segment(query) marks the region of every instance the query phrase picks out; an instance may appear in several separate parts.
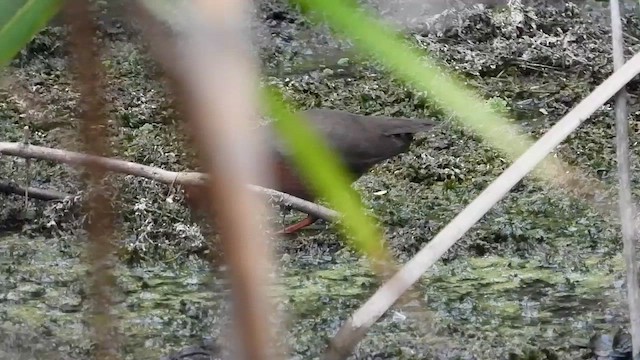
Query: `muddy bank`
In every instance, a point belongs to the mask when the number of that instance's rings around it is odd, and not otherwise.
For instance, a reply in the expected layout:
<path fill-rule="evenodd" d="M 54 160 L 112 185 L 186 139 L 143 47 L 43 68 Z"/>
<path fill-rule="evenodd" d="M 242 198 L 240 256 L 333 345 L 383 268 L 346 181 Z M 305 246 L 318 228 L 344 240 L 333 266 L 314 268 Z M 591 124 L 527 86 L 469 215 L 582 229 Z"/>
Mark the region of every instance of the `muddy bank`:
<path fill-rule="evenodd" d="M 610 105 L 602 108 L 558 149 L 558 156 L 607 184 L 607 193 L 578 198 L 528 177 L 463 238 L 419 286 L 423 297 L 387 315 L 358 350 L 358 358 L 489 358 L 490 353 L 505 358 L 570 358 L 586 353 L 584 342 L 597 330 L 608 330 L 626 321 L 621 274 L 619 227 L 614 215 L 595 212 L 591 202 L 616 193 L 613 111 Z M 314 27 L 293 9 L 279 2 L 262 2 L 258 15 L 270 40 L 259 44 L 265 80 L 278 86 L 296 106 L 337 108 L 364 114 L 435 118 L 446 126 L 417 140 L 410 152 L 379 165 L 356 184 L 369 208 L 381 221 L 395 255 L 403 261 L 411 257 L 509 165 L 503 155 L 458 126 L 431 104 L 428 94 L 419 93 L 398 82 L 368 56 L 355 54 L 347 40 L 333 38 L 324 27 Z M 523 21 L 516 30 L 502 8 L 473 8 L 450 14 L 429 26 L 406 26 L 406 38 L 460 74 L 492 104 L 509 112 L 528 133 L 537 138 L 611 73 L 610 40 L 606 11 L 594 4 L 593 12 L 583 2 L 526 7 Z M 203 259 L 219 251 L 205 242 L 212 233 L 199 225 L 187 209 L 181 191 L 169 196 L 168 187 L 145 180 L 115 175 L 110 178 L 119 192 L 112 197 L 118 209 L 118 235 L 122 300 L 118 309 L 128 358 L 153 358 L 208 335 L 221 340 L 228 315 L 225 281 L 208 279 Z M 82 327 L 84 269 L 80 262 L 84 238 L 79 204 L 82 196 L 78 172 L 65 166 L 36 161 L 31 166 L 32 185 L 80 194 L 80 198 L 54 203 L 32 202 L 26 214 L 20 197 L 0 194 L 3 238 L 0 242 L 0 271 L 4 272 L 0 333 L 7 335 L 2 351 L 74 358 L 85 358 L 91 349 Z M 100 34 L 108 83 L 109 116 L 115 153 L 122 158 L 172 170 L 193 169 L 195 163 L 158 67 L 148 56 L 137 34 L 125 31 L 121 23 L 103 22 Z M 295 238 L 276 242 L 282 271 L 282 309 L 292 314 L 288 333 L 281 337 L 299 359 L 318 355 L 328 335 L 379 286 L 360 257 L 348 249 L 333 230 L 307 232 Z M 21 141 L 22 127 L 28 123 L 35 130 L 34 144 L 75 150 L 77 92 L 71 86 L 64 28 L 54 27 L 44 30 L 14 62 L 0 91 L 0 133 L 5 141 Z M 0 162 L 1 177 L 24 183 L 26 174 L 23 160 L 3 157 Z M 632 11 L 624 18 L 628 52 L 639 50 L 638 17 Z M 638 123 L 632 119 L 632 153 L 638 149 Z M 636 96 L 630 99 L 632 118 L 640 111 Z M 632 158 L 634 184 L 638 183 L 638 158 Z M 636 80 L 629 87 L 630 94 L 637 92 Z M 222 268 L 214 278 L 224 278 Z"/>

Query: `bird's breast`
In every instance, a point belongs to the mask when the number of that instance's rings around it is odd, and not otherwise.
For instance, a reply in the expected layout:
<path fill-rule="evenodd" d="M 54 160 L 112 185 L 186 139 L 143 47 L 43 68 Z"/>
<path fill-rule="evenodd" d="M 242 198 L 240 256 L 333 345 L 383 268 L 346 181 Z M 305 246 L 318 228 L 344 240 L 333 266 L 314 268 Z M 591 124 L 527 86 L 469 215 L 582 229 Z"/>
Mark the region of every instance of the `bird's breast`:
<path fill-rule="evenodd" d="M 273 174 L 276 185 L 276 190 L 283 192 L 308 201 L 313 201 L 314 197 L 311 192 L 307 188 L 296 171 L 286 162 L 282 159 L 274 159 L 274 174 Z"/>

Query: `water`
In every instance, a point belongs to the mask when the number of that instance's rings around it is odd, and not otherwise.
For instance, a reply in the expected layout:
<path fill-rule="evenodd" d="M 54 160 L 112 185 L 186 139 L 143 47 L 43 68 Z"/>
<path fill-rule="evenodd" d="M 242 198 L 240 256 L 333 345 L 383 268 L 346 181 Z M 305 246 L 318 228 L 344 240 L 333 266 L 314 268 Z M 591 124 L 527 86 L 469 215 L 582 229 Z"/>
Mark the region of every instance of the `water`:
<path fill-rule="evenodd" d="M 625 320 L 626 305 L 619 275 L 623 264 L 618 257 L 594 256 L 585 258 L 586 269 L 571 272 L 561 265 L 551 266 L 532 260 L 492 257 L 455 260 L 445 265 L 439 264 L 426 275 L 406 302 L 387 314 L 372 330 L 364 343 L 369 345 L 365 353 L 407 347 L 419 352 L 425 345 L 420 336 L 428 338 L 431 347 L 464 348 L 470 345 L 512 348 L 532 346 L 567 351 L 574 350 L 585 344 L 594 331 L 611 329 Z M 0 239 L 0 317 L 0 334 L 4 335 L 0 348 L 8 354 L 28 354 L 34 358 L 81 358 L 89 354 L 91 347 L 85 313 L 89 308 L 85 286 L 86 270 L 77 253 L 61 246 L 60 240 L 38 238 L 32 239 L 9 235 Z M 156 359 L 170 350 L 194 344 L 207 335 L 223 342 L 229 323 L 229 285 L 222 272 L 211 273 L 205 263 L 196 261 L 180 265 L 172 263 L 141 267 L 117 266 L 118 285 L 113 312 L 119 327 L 121 349 L 125 359 Z M 379 285 L 364 262 L 351 255 L 344 255 L 335 260 L 286 263 L 274 292 L 280 309 L 287 313 L 290 332 L 285 342 L 304 358 L 320 352 L 327 339 L 346 317 L 369 297 Z"/>

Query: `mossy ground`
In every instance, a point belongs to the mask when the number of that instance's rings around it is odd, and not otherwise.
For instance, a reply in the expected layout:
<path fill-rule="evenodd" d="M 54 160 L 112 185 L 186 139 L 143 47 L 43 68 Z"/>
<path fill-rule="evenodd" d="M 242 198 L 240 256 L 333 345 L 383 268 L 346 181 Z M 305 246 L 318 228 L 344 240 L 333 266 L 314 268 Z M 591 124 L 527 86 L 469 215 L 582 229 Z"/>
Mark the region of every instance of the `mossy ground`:
<path fill-rule="evenodd" d="M 619 227 L 614 214 L 594 210 L 596 196 L 615 196 L 616 172 L 612 102 L 608 103 L 557 149 L 558 156 L 580 169 L 584 177 L 594 177 L 605 183 L 605 195 L 586 187 L 579 198 L 529 175 L 454 246 L 417 287 L 419 296 L 383 318 L 357 350 L 357 358 L 495 358 L 575 358 L 593 331 L 621 325 L 626 318 L 623 298 Z M 258 16 L 269 35 L 260 47 L 266 81 L 280 87 L 294 106 L 337 108 L 359 113 L 412 117 L 436 117 L 444 126 L 418 139 L 410 151 L 379 166 L 355 183 L 368 207 L 379 219 L 395 256 L 403 262 L 410 258 L 511 163 L 505 156 L 437 110 L 427 97 L 394 79 L 375 61 L 352 50 L 348 42 L 331 37 L 324 27 L 314 27 L 290 7 L 275 1 L 262 3 Z M 474 9 L 458 13 L 430 28 L 417 26 L 407 31 L 407 39 L 457 72 L 487 100 L 506 108 L 528 134 L 537 139 L 611 73 L 611 49 L 606 7 L 591 11 L 582 3 L 553 6 L 541 3 L 526 8 L 524 20 L 516 30 L 501 9 Z M 227 285 L 223 280 L 211 280 L 203 260 L 219 249 L 207 246 L 209 235 L 193 219 L 180 192 L 171 195 L 167 186 L 141 179 L 116 175 L 109 177 L 119 193 L 112 198 L 118 209 L 119 279 L 120 293 L 117 311 L 128 359 L 154 359 L 166 350 L 188 344 L 207 334 L 224 340 L 221 332 L 228 320 Z M 82 197 L 79 172 L 64 165 L 33 161 L 29 169 L 33 185 L 80 195 L 57 204 L 32 201 L 26 217 L 21 197 L 2 195 L 0 251 L 0 287 L 1 351 L 39 358 L 85 358 L 92 348 L 82 326 L 85 293 L 81 257 L 84 240 L 80 207 Z M 157 65 L 148 56 L 138 36 L 111 22 L 102 24 L 100 34 L 114 156 L 171 170 L 193 169 L 193 156 Z M 379 285 L 362 259 L 344 245 L 337 233 L 330 229 L 276 242 L 281 268 L 282 309 L 291 315 L 288 334 L 282 338 L 297 359 L 317 356 L 330 335 Z M 66 29 L 52 26 L 35 38 L 4 74 L 0 97 L 0 131 L 3 141 L 20 141 L 24 124 L 33 127 L 33 144 L 76 150 L 78 92 L 74 89 L 65 47 Z M 0 166 L 1 177 L 23 184 L 27 174 L 23 160 L 3 156 Z M 639 50 L 638 17 L 630 12 L 624 18 L 628 53 Z M 630 96 L 632 153 L 639 148 L 638 101 Z M 633 185 L 639 183 L 638 158 L 632 157 Z M 627 87 L 631 95 L 638 91 L 637 80 Z"/>

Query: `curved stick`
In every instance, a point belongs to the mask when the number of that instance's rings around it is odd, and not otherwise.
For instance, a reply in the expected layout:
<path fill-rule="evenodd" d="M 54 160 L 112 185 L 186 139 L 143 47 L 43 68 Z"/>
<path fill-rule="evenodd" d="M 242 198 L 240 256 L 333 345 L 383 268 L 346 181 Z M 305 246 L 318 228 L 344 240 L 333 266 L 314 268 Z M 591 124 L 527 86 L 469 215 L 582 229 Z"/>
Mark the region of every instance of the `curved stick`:
<path fill-rule="evenodd" d="M 109 171 L 141 177 L 169 185 L 173 184 L 190 185 L 206 185 L 207 175 L 199 172 L 176 172 L 128 161 L 89 155 L 77 152 L 11 142 L 0 142 L 0 154 L 15 156 L 25 158 L 32 158 L 68 164 L 74 166 L 83 166 L 91 162 L 102 166 Z M 268 196 L 272 202 L 290 207 L 307 214 L 312 215 L 327 221 L 335 221 L 339 216 L 338 212 L 322 206 L 279 191 L 255 185 L 248 185 L 252 191 Z"/>

